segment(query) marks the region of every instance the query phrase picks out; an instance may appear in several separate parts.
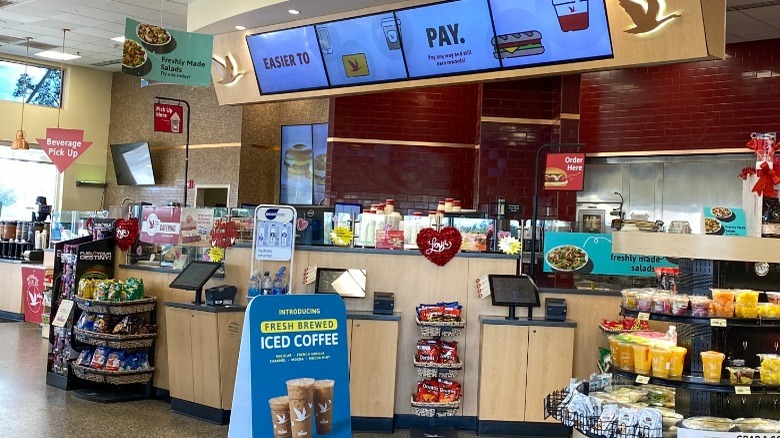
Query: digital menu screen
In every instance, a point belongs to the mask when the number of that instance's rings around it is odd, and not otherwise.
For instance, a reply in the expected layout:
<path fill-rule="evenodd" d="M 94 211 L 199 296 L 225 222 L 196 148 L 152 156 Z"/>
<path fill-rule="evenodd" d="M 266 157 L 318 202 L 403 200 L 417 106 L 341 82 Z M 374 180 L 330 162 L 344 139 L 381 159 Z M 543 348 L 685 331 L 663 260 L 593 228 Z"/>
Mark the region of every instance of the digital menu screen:
<path fill-rule="evenodd" d="M 402 43 L 410 78 L 428 77 L 500 68 L 499 60 L 494 56 L 491 41 L 494 35 L 490 13 L 487 0 L 460 0 L 462 1 L 444 3 L 398 11 L 396 13 L 402 32 Z"/>
<path fill-rule="evenodd" d="M 328 124 L 308 124 L 306 125 L 284 125 L 281 132 L 282 138 L 280 180 L 280 201 L 284 204 L 317 205 L 321 203 L 325 196 L 325 184 L 327 173 L 327 144 Z"/>
<path fill-rule="evenodd" d="M 604 0 L 559 0 L 543 1 L 490 0 L 496 35 L 492 42 L 493 55 L 501 59 L 503 67 L 507 68 L 609 57 L 613 55 Z"/>
<path fill-rule="evenodd" d="M 314 26 L 303 27 L 253 35 L 246 38 L 260 88 L 262 94 L 268 94 L 329 87 L 328 81 L 318 45 Z"/>
<path fill-rule="evenodd" d="M 408 78 L 401 50 L 400 33 L 394 16 L 391 12 L 316 25 L 316 33 L 331 85 L 336 86 L 388 81 Z"/>

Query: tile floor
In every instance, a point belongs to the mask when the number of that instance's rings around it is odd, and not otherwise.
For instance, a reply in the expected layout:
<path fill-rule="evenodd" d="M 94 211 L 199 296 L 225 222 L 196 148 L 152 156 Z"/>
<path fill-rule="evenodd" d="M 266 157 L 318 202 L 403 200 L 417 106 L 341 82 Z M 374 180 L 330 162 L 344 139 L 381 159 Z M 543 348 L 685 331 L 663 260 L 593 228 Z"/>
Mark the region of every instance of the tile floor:
<path fill-rule="evenodd" d="M 169 404 L 153 400 L 113 404 L 99 404 L 79 399 L 67 392 L 45 385 L 46 341 L 40 337 L 40 330 L 37 325 L 22 323 L 0 323 L 0 438 L 191 438 L 199 437 L 218 438 L 227 437 L 228 426 L 219 426 L 171 413 Z M 353 434 L 357 438 L 409 437 L 408 430 L 400 430 L 391 435 Z M 461 432 L 458 438 L 475 437 L 473 433 Z"/>

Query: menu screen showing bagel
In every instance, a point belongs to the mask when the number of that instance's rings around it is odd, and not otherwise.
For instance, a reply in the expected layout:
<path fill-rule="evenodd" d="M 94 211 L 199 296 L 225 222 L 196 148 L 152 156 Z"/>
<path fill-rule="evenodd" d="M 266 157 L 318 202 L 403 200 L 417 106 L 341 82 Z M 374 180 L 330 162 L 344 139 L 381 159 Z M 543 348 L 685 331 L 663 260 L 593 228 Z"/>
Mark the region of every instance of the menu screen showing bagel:
<path fill-rule="evenodd" d="M 329 85 L 322 59 L 319 50 L 314 26 L 307 26 L 298 28 L 248 36 L 247 42 L 260 87 L 261 93 L 265 94 L 323 88 Z"/>
<path fill-rule="evenodd" d="M 536 1 L 490 0 L 496 35 L 492 42 L 494 56 L 500 58 L 504 67 L 516 67 L 612 57 L 613 54 L 604 0 L 558 0 Z"/>
<path fill-rule="evenodd" d="M 247 36 L 247 40 L 262 94 L 275 93 L 442 76 L 611 58 L 613 53 L 605 0 L 457 0 L 431 4 L 303 27 Z"/>
<path fill-rule="evenodd" d="M 314 125 L 287 125 L 282 127 L 282 135 L 280 201 L 283 204 L 309 205 L 318 204 L 323 200 L 325 193 L 326 163 L 327 151 L 327 124 L 316 124 Z"/>
<path fill-rule="evenodd" d="M 570 153 L 566 154 L 547 154 L 547 163 L 544 175 L 544 189 L 549 190 L 582 191 L 584 184 L 585 162 L 585 154 L 579 153 Z"/>

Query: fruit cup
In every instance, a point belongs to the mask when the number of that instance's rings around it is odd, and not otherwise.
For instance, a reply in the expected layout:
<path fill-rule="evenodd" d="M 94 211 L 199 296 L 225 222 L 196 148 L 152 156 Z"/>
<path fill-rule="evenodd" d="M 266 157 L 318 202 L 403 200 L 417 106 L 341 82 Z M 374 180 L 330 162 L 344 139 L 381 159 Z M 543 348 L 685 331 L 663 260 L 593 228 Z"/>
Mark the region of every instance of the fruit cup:
<path fill-rule="evenodd" d="M 633 371 L 634 369 L 633 344 L 631 343 L 620 341 L 618 344 L 619 359 L 617 364 L 618 368 L 628 371 Z"/>
<path fill-rule="evenodd" d="M 651 365 L 652 363 L 651 358 L 650 347 L 647 345 L 642 345 L 636 344 L 633 345 L 634 365 L 634 369 L 636 373 L 640 374 L 649 375 L 651 370 Z"/>
<path fill-rule="evenodd" d="M 676 346 L 671 348 L 671 357 L 670 362 L 669 377 L 681 377 L 683 372 L 684 362 L 685 356 L 687 352 L 687 348 Z"/>
<path fill-rule="evenodd" d="M 671 350 L 659 348 L 651 348 L 652 362 L 652 373 L 653 377 L 665 378 L 669 377 L 671 354 Z"/>
<path fill-rule="evenodd" d="M 722 365 L 725 355 L 722 353 L 714 351 L 706 351 L 701 353 L 701 357 L 703 365 L 703 377 L 706 382 L 719 383 L 721 379 Z"/>

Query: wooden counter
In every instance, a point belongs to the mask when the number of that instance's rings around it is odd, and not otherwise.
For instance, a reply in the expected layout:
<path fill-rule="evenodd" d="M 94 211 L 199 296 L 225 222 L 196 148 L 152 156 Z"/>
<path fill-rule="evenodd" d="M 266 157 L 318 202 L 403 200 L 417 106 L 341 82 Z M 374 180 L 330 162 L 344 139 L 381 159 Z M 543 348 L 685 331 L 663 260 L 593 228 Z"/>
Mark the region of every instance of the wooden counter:
<path fill-rule="evenodd" d="M 24 320 L 24 307 L 22 289 L 22 284 L 21 269 L 22 263 L 19 261 L 0 259 L 0 278 L 2 278 L 2 282 L 0 282 L 0 316 L 6 318 Z"/>

